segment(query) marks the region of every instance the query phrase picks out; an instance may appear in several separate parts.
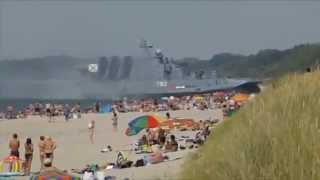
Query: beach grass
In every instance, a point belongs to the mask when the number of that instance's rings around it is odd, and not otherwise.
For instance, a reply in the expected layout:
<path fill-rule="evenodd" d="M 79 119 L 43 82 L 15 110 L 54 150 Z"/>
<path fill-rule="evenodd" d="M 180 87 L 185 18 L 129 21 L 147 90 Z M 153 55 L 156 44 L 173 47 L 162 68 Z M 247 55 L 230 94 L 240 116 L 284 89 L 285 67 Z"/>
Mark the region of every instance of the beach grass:
<path fill-rule="evenodd" d="M 225 121 L 216 128 L 206 144 L 197 152 L 191 155 L 184 165 L 182 170 L 178 179 L 246 180 L 320 180 L 320 131 L 319 127 L 320 111 L 320 72 L 316 71 L 311 73 L 288 75 L 280 79 L 270 82 L 262 93 L 249 103 L 233 116 Z"/>

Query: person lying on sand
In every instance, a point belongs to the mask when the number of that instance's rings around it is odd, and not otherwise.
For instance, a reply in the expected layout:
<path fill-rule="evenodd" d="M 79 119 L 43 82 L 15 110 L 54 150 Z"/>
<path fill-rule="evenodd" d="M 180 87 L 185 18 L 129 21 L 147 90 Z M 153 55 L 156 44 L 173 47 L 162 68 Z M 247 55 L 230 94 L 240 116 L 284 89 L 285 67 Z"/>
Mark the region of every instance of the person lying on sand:
<path fill-rule="evenodd" d="M 39 175 L 46 175 L 48 173 L 61 176 L 70 176 L 67 173 L 61 170 L 60 170 L 52 165 L 52 162 L 50 158 L 46 158 L 44 161 L 44 168 L 42 169 L 41 170 Z"/>
<path fill-rule="evenodd" d="M 148 164 L 154 164 L 162 162 L 165 160 L 165 156 L 163 154 L 160 149 L 160 146 L 159 145 L 156 145 L 152 146 L 153 153 L 149 155 L 143 156 L 144 163 L 145 165 Z"/>
<path fill-rule="evenodd" d="M 92 164 L 90 165 L 88 164 L 84 167 L 86 168 L 78 169 L 72 169 L 71 172 L 80 174 L 84 174 L 86 172 L 95 172 L 99 170 L 103 170 L 106 168 L 101 167 L 104 165 L 100 166 L 97 164 Z"/>

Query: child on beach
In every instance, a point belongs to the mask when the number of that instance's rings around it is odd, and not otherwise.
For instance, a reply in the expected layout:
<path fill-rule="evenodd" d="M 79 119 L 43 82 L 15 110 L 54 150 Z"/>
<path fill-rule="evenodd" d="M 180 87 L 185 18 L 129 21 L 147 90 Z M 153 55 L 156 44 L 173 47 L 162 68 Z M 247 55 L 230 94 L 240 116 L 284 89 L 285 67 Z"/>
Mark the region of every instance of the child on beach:
<path fill-rule="evenodd" d="M 89 138 L 92 144 L 94 143 L 94 138 L 93 140 L 94 136 L 95 122 L 93 119 L 88 125 L 89 133 Z"/>
<path fill-rule="evenodd" d="M 114 131 L 117 131 L 118 121 L 118 114 L 115 108 L 112 108 L 113 117 L 112 120 L 113 122 L 112 123 Z"/>

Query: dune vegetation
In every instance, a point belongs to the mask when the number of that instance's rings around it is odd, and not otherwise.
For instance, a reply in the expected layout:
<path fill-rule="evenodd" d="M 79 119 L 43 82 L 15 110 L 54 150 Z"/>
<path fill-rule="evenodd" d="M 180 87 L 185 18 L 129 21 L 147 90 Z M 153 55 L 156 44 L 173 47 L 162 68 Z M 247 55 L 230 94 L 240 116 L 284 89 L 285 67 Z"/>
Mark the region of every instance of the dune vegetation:
<path fill-rule="evenodd" d="M 320 180 L 320 131 L 319 127 L 320 111 L 320 72 L 316 71 L 311 73 L 288 75 L 269 84 L 262 93 L 244 107 L 232 117 L 226 120 L 216 128 L 207 143 L 197 152 L 191 155 L 189 159 L 187 160 L 179 177 L 181 179 L 199 179 L 203 180 L 207 179 L 220 180 L 257 180 L 261 179 L 268 180 Z"/>

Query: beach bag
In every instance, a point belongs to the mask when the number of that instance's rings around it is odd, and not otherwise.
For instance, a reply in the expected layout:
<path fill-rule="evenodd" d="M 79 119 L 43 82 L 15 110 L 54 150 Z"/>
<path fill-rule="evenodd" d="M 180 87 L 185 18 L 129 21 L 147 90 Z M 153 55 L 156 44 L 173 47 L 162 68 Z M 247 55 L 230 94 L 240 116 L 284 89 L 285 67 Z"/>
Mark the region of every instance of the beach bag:
<path fill-rule="evenodd" d="M 144 160 L 142 159 L 140 159 L 136 161 L 135 166 L 135 167 L 139 167 L 144 166 Z"/>
<path fill-rule="evenodd" d="M 92 172 L 84 172 L 83 179 L 84 180 L 95 180 L 95 178 Z"/>
<path fill-rule="evenodd" d="M 126 160 L 122 162 L 121 161 L 120 168 L 128 168 L 132 166 L 133 162 L 134 161 L 130 161 Z"/>

